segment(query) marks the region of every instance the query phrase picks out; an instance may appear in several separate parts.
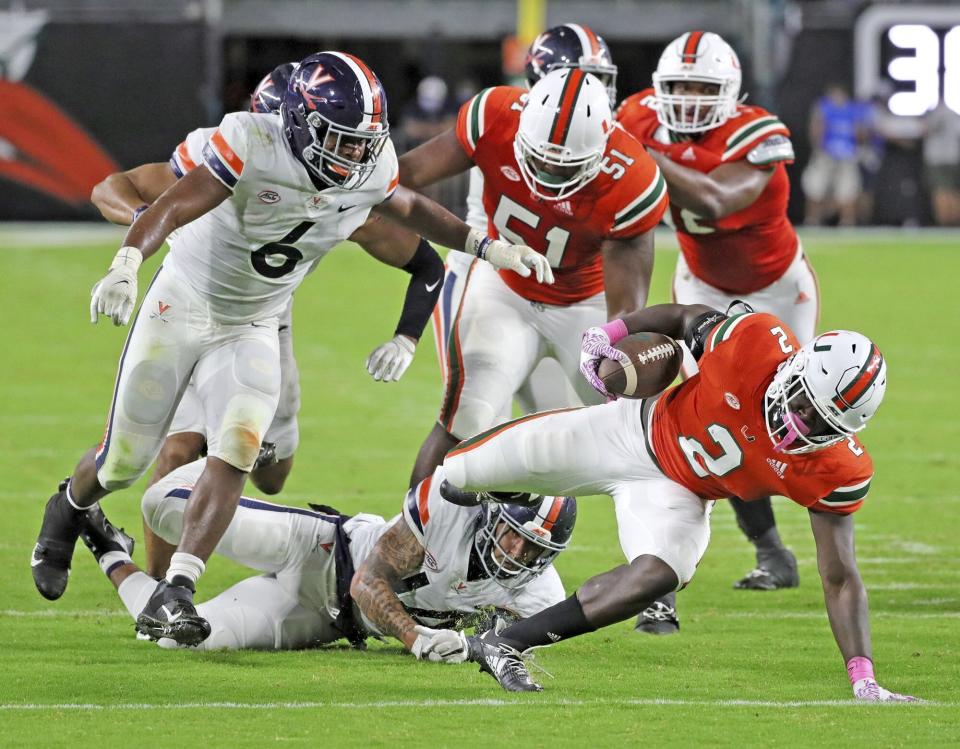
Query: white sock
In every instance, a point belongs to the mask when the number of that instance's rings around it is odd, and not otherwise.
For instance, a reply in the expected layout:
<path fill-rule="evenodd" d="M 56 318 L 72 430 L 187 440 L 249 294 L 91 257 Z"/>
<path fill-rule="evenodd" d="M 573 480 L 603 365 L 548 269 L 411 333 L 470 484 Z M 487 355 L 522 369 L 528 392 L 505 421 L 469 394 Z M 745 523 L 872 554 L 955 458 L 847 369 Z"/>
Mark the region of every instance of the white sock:
<path fill-rule="evenodd" d="M 174 577 L 178 575 L 188 578 L 195 586 L 197 581 L 204 571 L 205 567 L 203 560 L 191 554 L 177 551 L 172 555 L 171 560 L 166 576 L 167 582 L 172 582 Z"/>
<path fill-rule="evenodd" d="M 157 586 L 157 581 L 142 571 L 138 571 L 127 577 L 119 586 L 117 592 L 130 615 L 135 619 L 143 610 Z"/>
<path fill-rule="evenodd" d="M 120 565 L 132 563 L 132 559 L 126 552 L 120 551 L 111 551 L 102 555 L 98 562 L 102 571 L 109 577 L 111 571 L 116 567 Z"/>
<path fill-rule="evenodd" d="M 77 504 L 72 494 L 71 490 L 72 482 L 72 478 L 68 483 L 65 491 L 65 495 L 68 502 L 73 508 L 79 511 L 83 512 L 89 509 L 96 504 L 86 507 L 82 507 Z"/>

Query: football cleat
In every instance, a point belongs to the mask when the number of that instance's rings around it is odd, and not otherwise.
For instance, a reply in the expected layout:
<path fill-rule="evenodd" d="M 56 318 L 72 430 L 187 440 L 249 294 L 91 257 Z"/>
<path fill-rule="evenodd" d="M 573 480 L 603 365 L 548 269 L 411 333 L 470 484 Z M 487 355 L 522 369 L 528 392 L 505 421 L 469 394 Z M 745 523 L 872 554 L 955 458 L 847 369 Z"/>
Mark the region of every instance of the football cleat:
<path fill-rule="evenodd" d="M 55 600 L 61 597 L 66 589 L 75 545 L 80 531 L 79 518 L 84 514 L 72 507 L 68 502 L 66 496 L 67 478 L 59 484 L 57 492 L 51 496 L 46 505 L 40 531 L 31 558 L 31 568 L 35 585 L 40 594 L 49 600 Z"/>
<path fill-rule="evenodd" d="M 489 674 L 508 692 L 540 692 L 544 689 L 532 679 L 523 658 L 531 651 L 522 653 L 504 642 L 491 630 L 480 636 L 471 636 L 467 638 L 469 652 L 468 659 L 480 665 L 480 670 Z"/>
<path fill-rule="evenodd" d="M 98 561 L 108 552 L 123 552 L 128 555 L 132 555 L 135 543 L 133 538 L 124 532 L 124 529 L 116 527 L 107 519 L 99 505 L 95 505 L 82 516 L 80 527 L 80 538 Z"/>
<path fill-rule="evenodd" d="M 651 634 L 662 635 L 676 634 L 680 628 L 675 606 L 675 593 L 671 593 L 655 602 L 638 615 L 635 631 Z"/>
<path fill-rule="evenodd" d="M 758 563 L 756 568 L 734 584 L 734 589 L 749 590 L 773 590 L 796 587 L 800 584 L 796 558 L 792 552 L 784 548 L 771 553 L 758 553 Z"/>
<path fill-rule="evenodd" d="M 197 646 L 211 634 L 211 625 L 198 614 L 193 603 L 194 590 L 189 580 L 181 576 L 175 576 L 176 585 L 163 579 L 159 582 L 154 592 L 135 622 L 137 631 L 156 641 L 167 637 L 182 646 Z"/>

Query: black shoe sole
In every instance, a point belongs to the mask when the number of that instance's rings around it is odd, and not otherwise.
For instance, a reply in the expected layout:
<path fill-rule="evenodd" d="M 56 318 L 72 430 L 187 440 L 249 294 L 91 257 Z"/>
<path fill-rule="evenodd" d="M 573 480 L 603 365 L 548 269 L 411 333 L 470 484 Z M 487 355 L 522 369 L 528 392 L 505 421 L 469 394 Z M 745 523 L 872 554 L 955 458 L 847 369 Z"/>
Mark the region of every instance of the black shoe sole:
<path fill-rule="evenodd" d="M 199 645 L 210 636 L 211 630 L 209 622 L 201 617 L 184 615 L 174 623 L 160 621 L 146 615 L 142 614 L 136 619 L 136 630 L 154 641 L 164 638 L 172 639 L 180 645 L 191 647 Z"/>

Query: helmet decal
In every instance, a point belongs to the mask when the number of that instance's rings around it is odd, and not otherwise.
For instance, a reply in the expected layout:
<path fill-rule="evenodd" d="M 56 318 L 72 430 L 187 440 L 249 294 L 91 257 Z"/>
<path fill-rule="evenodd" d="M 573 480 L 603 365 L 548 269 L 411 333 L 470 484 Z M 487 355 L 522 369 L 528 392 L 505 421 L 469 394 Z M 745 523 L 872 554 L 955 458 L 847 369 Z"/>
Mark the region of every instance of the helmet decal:
<path fill-rule="evenodd" d="M 880 375 L 884 361 L 884 358 L 875 344 L 871 344 L 871 350 L 866 361 L 851 383 L 834 397 L 833 403 L 841 412 L 854 407 L 858 400 L 867 392 L 870 387 Z"/>
<path fill-rule="evenodd" d="M 695 64 L 697 57 L 697 50 L 704 35 L 704 31 L 695 31 L 689 33 L 686 41 L 683 46 L 682 57 L 683 64 Z"/>
<path fill-rule="evenodd" d="M 549 142 L 560 147 L 564 145 L 568 134 L 578 96 L 583 85 L 586 75 L 582 70 L 573 69 L 567 77 L 560 98 L 560 103 L 549 136 Z"/>

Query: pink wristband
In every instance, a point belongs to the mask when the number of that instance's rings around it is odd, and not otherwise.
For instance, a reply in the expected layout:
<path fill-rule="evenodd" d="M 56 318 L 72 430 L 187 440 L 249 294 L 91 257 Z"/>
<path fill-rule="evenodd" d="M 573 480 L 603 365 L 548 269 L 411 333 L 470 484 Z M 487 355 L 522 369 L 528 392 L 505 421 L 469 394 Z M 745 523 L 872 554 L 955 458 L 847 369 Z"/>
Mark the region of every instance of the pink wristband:
<path fill-rule="evenodd" d="M 875 679 L 872 661 L 867 657 L 857 656 L 850 659 L 846 665 L 850 681 L 852 685 L 863 679 Z"/>
<path fill-rule="evenodd" d="M 616 319 L 601 326 L 601 327 L 607 335 L 612 345 L 614 345 L 624 338 L 629 334 L 626 324 L 622 319 Z"/>

